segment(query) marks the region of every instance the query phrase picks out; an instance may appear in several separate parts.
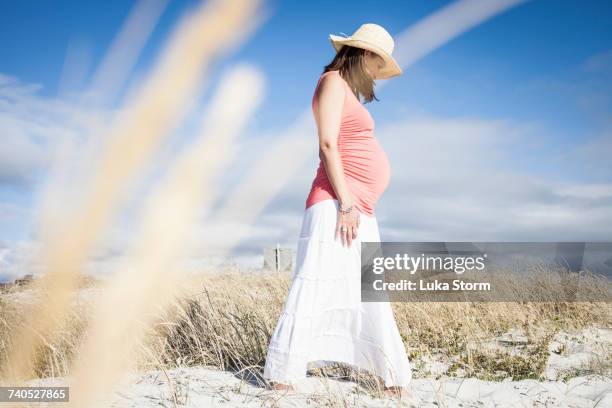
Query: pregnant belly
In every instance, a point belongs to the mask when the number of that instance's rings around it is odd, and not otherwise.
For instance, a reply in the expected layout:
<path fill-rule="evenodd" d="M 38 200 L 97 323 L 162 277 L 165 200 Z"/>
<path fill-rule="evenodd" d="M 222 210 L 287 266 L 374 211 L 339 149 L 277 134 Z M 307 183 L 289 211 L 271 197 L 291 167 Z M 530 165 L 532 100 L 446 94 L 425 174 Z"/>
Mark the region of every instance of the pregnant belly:
<path fill-rule="evenodd" d="M 358 199 L 364 200 L 371 209 L 388 186 L 390 179 L 390 163 L 384 150 L 375 137 L 369 137 L 356 140 L 343 140 L 339 149 L 342 160 L 345 175 L 354 189 Z"/>

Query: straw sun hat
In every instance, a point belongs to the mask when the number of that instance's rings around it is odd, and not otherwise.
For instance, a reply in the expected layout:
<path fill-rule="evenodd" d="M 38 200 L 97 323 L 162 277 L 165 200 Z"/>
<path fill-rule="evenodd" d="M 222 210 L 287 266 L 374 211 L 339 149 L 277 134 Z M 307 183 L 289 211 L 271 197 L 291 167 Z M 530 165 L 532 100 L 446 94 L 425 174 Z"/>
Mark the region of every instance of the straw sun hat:
<path fill-rule="evenodd" d="M 404 72 L 396 61 L 391 55 L 394 48 L 394 41 L 391 35 L 380 25 L 371 23 L 362 24 L 351 36 L 341 36 L 330 34 L 329 38 L 337 53 L 345 45 L 366 49 L 371 51 L 377 54 L 384 59 L 385 63 L 379 72 L 378 78 L 383 79 L 389 78 L 400 75 Z"/>

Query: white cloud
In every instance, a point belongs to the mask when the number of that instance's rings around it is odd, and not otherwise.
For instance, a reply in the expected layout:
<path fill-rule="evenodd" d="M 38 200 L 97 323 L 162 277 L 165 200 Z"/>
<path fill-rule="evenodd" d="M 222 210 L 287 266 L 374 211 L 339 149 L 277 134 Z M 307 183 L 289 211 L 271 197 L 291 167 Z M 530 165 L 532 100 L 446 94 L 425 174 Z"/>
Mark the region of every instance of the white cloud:
<path fill-rule="evenodd" d="M 42 87 L 36 84 L 26 84 L 13 77 L 5 75 L 0 73 L 0 137 L 2 141 L 0 145 L 0 185 L 29 185 L 35 181 L 36 171 L 45 169 L 50 164 L 53 152 L 67 140 L 78 140 L 93 122 L 93 116 L 91 112 L 57 99 L 45 98 L 38 94 Z"/>
<path fill-rule="evenodd" d="M 34 262 L 33 255 L 39 248 L 36 242 L 32 241 L 17 241 L 13 242 L 8 242 L 0 243 L 0 282 L 4 282 L 11 281 L 24 275 L 30 273 L 37 274 L 40 270 L 39 266 Z"/>
<path fill-rule="evenodd" d="M 612 49 L 608 49 L 599 53 L 597 53 L 587 58 L 583 64 L 583 68 L 587 71 L 595 73 L 604 72 L 609 74 L 612 70 Z"/>
<path fill-rule="evenodd" d="M 594 138 L 588 140 L 574 151 L 572 155 L 567 155 L 568 160 L 577 171 L 587 171 L 599 179 L 604 178 L 608 179 L 612 177 L 612 125 L 610 129 Z M 576 163 L 579 163 L 581 167 L 577 168 Z"/>
<path fill-rule="evenodd" d="M 382 127 L 378 134 L 392 162 L 392 182 L 378 206 L 383 239 L 413 241 L 437 240 L 444 241 L 463 240 L 468 241 L 543 240 L 547 241 L 568 240 L 602 240 L 609 236 L 609 227 L 612 223 L 612 183 L 592 182 L 560 182 L 545 175 L 555 168 L 543 168 L 542 174 L 532 171 L 528 173 L 520 166 L 513 166 L 513 162 L 521 163 L 521 152 L 530 150 L 531 141 L 538 138 L 539 127 L 523 126 L 510 121 L 462 120 L 425 117 L 413 117 L 401 122 Z"/>

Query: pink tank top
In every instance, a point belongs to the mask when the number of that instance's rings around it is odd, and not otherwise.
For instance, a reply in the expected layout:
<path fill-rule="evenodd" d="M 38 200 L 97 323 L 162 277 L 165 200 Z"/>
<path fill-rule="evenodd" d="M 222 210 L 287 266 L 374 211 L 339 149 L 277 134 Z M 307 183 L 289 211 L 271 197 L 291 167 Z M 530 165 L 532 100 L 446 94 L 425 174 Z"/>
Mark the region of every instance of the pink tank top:
<path fill-rule="evenodd" d="M 346 90 L 337 144 L 344 172 L 346 182 L 355 199 L 355 207 L 361 212 L 370 216 L 375 216 L 375 204 L 389 184 L 391 171 L 388 159 L 383 149 L 374 135 L 375 122 L 369 112 L 352 91 L 347 82 L 343 79 Z M 305 209 L 324 199 L 338 199 L 326 173 L 323 160 L 321 159 L 307 199 Z M 320 83 L 323 77 L 328 74 L 341 76 L 337 70 L 324 72 L 318 80 L 312 100 L 312 106 L 313 116 L 318 102 L 315 97 Z"/>

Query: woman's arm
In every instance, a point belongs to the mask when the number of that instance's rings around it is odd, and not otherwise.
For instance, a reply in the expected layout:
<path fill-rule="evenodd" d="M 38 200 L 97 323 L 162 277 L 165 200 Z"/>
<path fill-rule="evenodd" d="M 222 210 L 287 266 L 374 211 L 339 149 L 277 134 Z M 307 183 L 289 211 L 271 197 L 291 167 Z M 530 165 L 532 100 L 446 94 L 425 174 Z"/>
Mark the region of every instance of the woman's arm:
<path fill-rule="evenodd" d="M 319 153 L 325 167 L 326 173 L 338 198 L 342 209 L 354 204 L 354 200 L 344 178 L 344 173 L 340 156 L 337 146 L 337 141 L 339 133 L 344 100 L 346 90 L 341 78 L 333 75 L 328 75 L 322 79 L 317 95 L 318 101 L 317 124 L 320 150 Z"/>
<path fill-rule="evenodd" d="M 342 163 L 337 144 L 346 89 L 342 79 L 338 77 L 329 75 L 321 80 L 316 98 L 318 108 L 316 113 L 319 142 L 319 155 L 324 165 L 329 180 L 336 194 L 341 210 L 354 205 L 355 200 L 346 183 Z M 341 236 L 342 242 L 350 246 L 352 239 L 356 239 L 359 222 L 359 213 L 354 206 L 349 213 L 345 214 L 340 212 L 336 229 L 336 237 Z"/>

